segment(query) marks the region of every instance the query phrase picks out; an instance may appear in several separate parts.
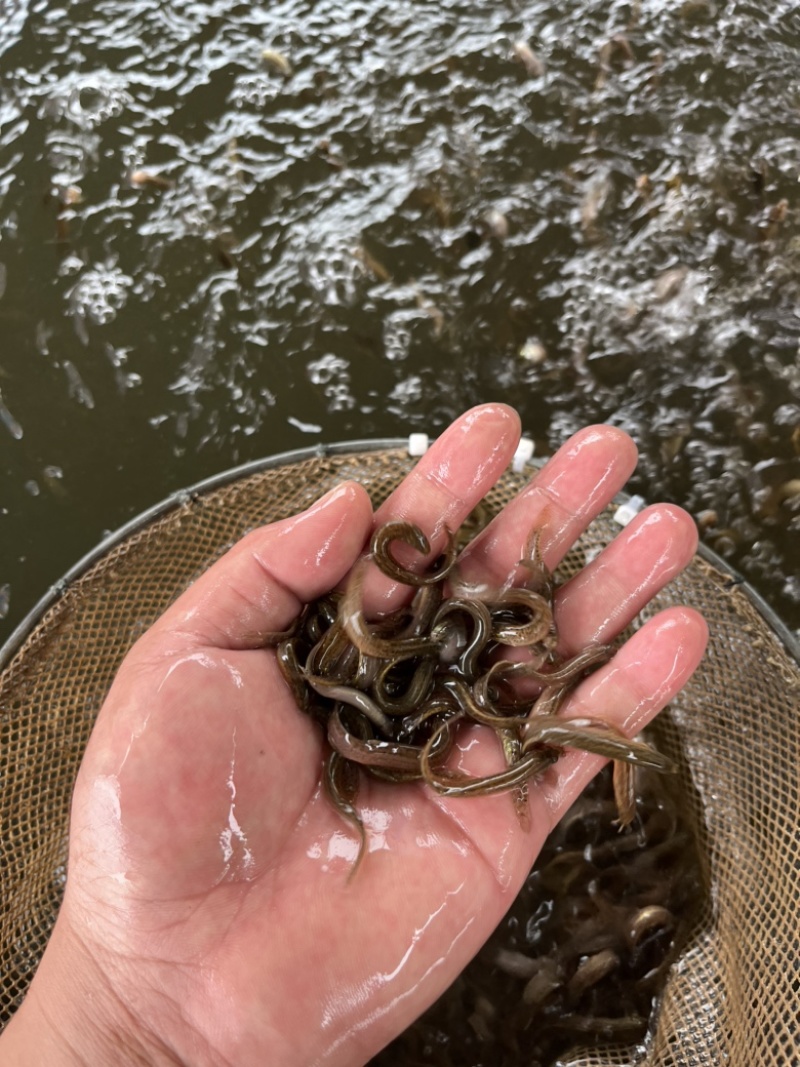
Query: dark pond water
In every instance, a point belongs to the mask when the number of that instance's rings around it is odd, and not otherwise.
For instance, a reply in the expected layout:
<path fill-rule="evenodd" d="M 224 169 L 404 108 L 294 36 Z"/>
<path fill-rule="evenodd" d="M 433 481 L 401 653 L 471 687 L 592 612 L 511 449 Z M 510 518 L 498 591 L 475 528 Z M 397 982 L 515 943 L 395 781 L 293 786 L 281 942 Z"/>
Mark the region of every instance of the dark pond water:
<path fill-rule="evenodd" d="M 434 2 L 294 0 L 255 5 L 226 0 L 96 0 L 73 3 L 0 1 L 0 642 L 62 573 L 112 529 L 179 488 L 248 460 L 321 441 L 439 431 L 458 413 L 477 402 L 499 398 L 518 407 L 541 455 L 588 421 L 610 421 L 633 434 L 642 458 L 630 490 L 683 504 L 699 519 L 705 540 L 735 565 L 794 629 L 800 627 L 800 300 L 800 234 L 796 193 L 800 176 L 800 12 L 795 4 L 700 0 Z"/>
<path fill-rule="evenodd" d="M 521 1 L 495 3 L 295 0 L 256 6 L 233 1 L 0 2 L 0 640 L 59 575 L 108 531 L 176 489 L 248 459 L 320 441 L 438 430 L 475 402 L 496 398 L 515 404 L 542 454 L 587 421 L 606 420 L 630 430 L 643 454 L 633 490 L 685 504 L 705 524 L 703 536 L 756 586 L 793 628 L 800 625 L 797 539 L 800 522 L 800 234 L 797 223 L 800 13 L 794 3 Z M 517 41 L 527 42 L 534 56 L 513 52 Z"/>

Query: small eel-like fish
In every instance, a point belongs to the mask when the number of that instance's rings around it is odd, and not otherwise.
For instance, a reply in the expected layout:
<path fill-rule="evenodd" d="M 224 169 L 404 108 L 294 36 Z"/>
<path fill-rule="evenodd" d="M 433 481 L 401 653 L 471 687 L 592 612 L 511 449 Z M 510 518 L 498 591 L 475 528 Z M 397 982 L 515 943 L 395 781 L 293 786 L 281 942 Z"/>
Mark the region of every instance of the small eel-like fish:
<path fill-rule="evenodd" d="M 373 533 L 371 544 L 371 552 L 375 563 L 384 574 L 396 581 L 413 587 L 417 587 L 441 582 L 454 564 L 457 553 L 456 537 L 446 526 L 447 541 L 440 564 L 435 564 L 432 571 L 420 574 L 405 567 L 398 562 L 390 550 L 391 542 L 401 541 L 410 546 L 423 555 L 429 555 L 431 548 L 429 540 L 417 525 L 403 520 L 386 522 Z"/>
<path fill-rule="evenodd" d="M 623 760 L 615 759 L 613 764 L 612 779 L 613 792 L 617 810 L 617 821 L 621 829 L 628 827 L 633 822 L 636 812 L 635 767 L 629 762 Z"/>
<path fill-rule="evenodd" d="M 392 736 L 393 728 L 389 718 L 368 694 L 351 686 L 341 684 L 331 680 L 305 673 L 305 682 L 320 695 L 334 701 L 340 701 L 357 709 L 364 715 L 381 731 L 388 736 Z"/>
<path fill-rule="evenodd" d="M 479 601 L 453 597 L 442 604 L 434 617 L 431 628 L 431 637 L 443 646 L 447 644 L 449 627 L 446 622 L 450 616 L 457 614 L 470 620 L 472 628 L 471 634 L 465 641 L 463 646 L 458 653 L 455 661 L 458 672 L 465 677 L 472 678 L 477 674 L 477 662 L 492 637 L 492 619 L 488 606 Z"/>
<path fill-rule="evenodd" d="M 353 683 L 359 668 L 359 651 L 354 648 L 341 623 L 337 620 L 323 635 L 314 647 L 308 657 L 305 670 L 309 675 L 337 681 L 343 684 Z"/>
<path fill-rule="evenodd" d="M 433 657 L 423 657 L 419 661 L 410 680 L 406 679 L 405 690 L 399 694 L 390 692 L 393 684 L 392 673 L 399 665 L 408 661 L 388 661 L 379 667 L 371 688 L 371 694 L 380 708 L 389 715 L 408 715 L 421 705 L 431 686 L 436 668 L 436 663 Z"/>
<path fill-rule="evenodd" d="M 362 593 L 363 583 L 369 559 L 364 557 L 354 567 L 344 595 L 339 606 L 339 618 L 350 640 L 356 648 L 365 655 L 383 659 L 399 659 L 428 654 L 436 654 L 436 643 L 429 637 L 400 637 L 384 638 L 374 633 L 364 616 L 362 608 Z"/>
<path fill-rule="evenodd" d="M 523 567 L 529 572 L 529 576 L 525 584 L 526 588 L 532 589 L 544 596 L 548 603 L 552 602 L 554 591 L 553 573 L 545 563 L 540 550 L 542 527 L 538 526 L 531 530 L 525 545 L 522 557 L 517 564 Z"/>
<path fill-rule="evenodd" d="M 331 593 L 309 606 L 310 610 L 305 622 L 306 635 L 312 644 L 319 641 L 330 626 L 336 621 L 338 605 L 340 594 L 336 593 Z"/>
<path fill-rule="evenodd" d="M 288 638 L 279 643 L 276 649 L 276 655 L 279 668 L 284 679 L 289 687 L 298 706 L 302 711 L 307 711 L 310 703 L 308 690 L 305 683 L 305 675 L 299 661 L 296 638 Z"/>
<path fill-rule="evenodd" d="M 399 737 L 414 736 L 423 725 L 433 719 L 450 719 L 463 718 L 463 714 L 453 696 L 437 685 L 414 716 L 407 717 L 400 726 Z"/>
<path fill-rule="evenodd" d="M 539 716 L 556 716 L 573 687 L 571 683 L 562 683 L 553 686 L 549 686 L 542 690 L 533 705 L 528 718 L 532 719 Z"/>
<path fill-rule="evenodd" d="M 550 669 L 544 669 L 535 662 L 516 662 L 500 661 L 494 664 L 477 684 L 487 689 L 495 682 L 510 682 L 516 679 L 525 679 L 542 686 L 549 686 L 576 681 L 587 671 L 608 661 L 613 656 L 613 650 L 610 646 L 599 644 L 590 644 L 573 656 Z"/>
<path fill-rule="evenodd" d="M 421 747 L 372 738 L 362 739 L 348 731 L 338 710 L 333 710 L 328 721 L 327 737 L 332 748 L 351 761 L 360 765 L 409 774 L 418 779 L 422 777 L 420 765 Z M 429 757 L 432 763 L 445 758 L 452 747 L 454 735 L 445 722 L 442 729 L 436 731 L 435 743 L 431 747 Z"/>
<path fill-rule="evenodd" d="M 501 592 L 492 605 L 493 612 L 503 614 L 500 618 L 495 614 L 492 623 L 492 639 L 506 645 L 514 647 L 522 647 L 553 639 L 553 615 L 551 607 L 546 598 L 536 591 L 522 587 L 513 587 Z M 522 608 L 529 618 L 525 621 L 519 622 L 513 618 L 514 609 Z"/>
<path fill-rule="evenodd" d="M 586 991 L 601 980 L 613 970 L 619 967 L 620 959 L 612 949 L 604 949 L 582 959 L 572 977 L 567 984 L 567 992 L 569 999 L 573 1002 L 577 1002 Z"/>
<path fill-rule="evenodd" d="M 635 945 L 654 931 L 664 929 L 670 930 L 674 928 L 676 919 L 668 909 L 660 905 L 652 904 L 642 907 L 634 916 L 626 933 L 630 942 Z"/>
<path fill-rule="evenodd" d="M 417 637 L 429 631 L 444 598 L 443 583 L 423 585 L 416 592 L 410 607 L 411 618 L 400 636 L 407 637 Z"/>
<path fill-rule="evenodd" d="M 332 804 L 338 813 L 357 830 L 359 842 L 356 859 L 348 875 L 348 881 L 352 879 L 366 850 L 366 831 L 362 820 L 355 806 L 359 787 L 359 770 L 357 766 L 341 756 L 337 751 L 333 750 L 328 755 L 325 761 L 323 776 L 324 788 Z"/>
<path fill-rule="evenodd" d="M 558 758 L 555 752 L 536 751 L 530 752 L 505 770 L 492 775 L 480 776 L 472 776 L 446 769 L 438 770 L 432 766 L 429 756 L 430 740 L 422 751 L 420 762 L 423 776 L 426 782 L 441 795 L 463 797 L 467 796 L 490 795 L 508 791 L 524 784 L 532 777 L 542 772 Z"/>
<path fill-rule="evenodd" d="M 671 759 L 643 742 L 630 739 L 620 730 L 604 721 L 587 717 L 566 719 L 555 716 L 538 715 L 529 717 L 522 729 L 522 749 L 523 755 L 536 750 L 537 746 L 551 746 L 576 748 L 618 760 L 623 760 L 664 772 L 674 772 L 677 768 Z"/>
<path fill-rule="evenodd" d="M 476 700 L 470 688 L 462 679 L 453 676 L 442 679 L 440 685 L 444 691 L 452 694 L 459 708 L 464 712 L 467 717 L 480 724 L 489 726 L 496 730 L 500 730 L 508 728 L 519 728 L 527 724 L 528 720 L 527 714 L 515 715 L 500 715 L 480 705 Z"/>

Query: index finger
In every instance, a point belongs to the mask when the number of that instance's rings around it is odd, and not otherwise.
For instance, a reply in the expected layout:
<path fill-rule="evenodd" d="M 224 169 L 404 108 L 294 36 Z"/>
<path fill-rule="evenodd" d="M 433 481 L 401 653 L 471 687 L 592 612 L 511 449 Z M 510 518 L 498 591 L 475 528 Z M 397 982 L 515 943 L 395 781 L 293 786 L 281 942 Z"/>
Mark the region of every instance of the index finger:
<path fill-rule="evenodd" d="M 431 547 L 430 559 L 435 559 L 447 542 L 447 530 L 454 532 L 499 478 L 512 459 L 520 438 L 520 420 L 515 410 L 505 404 L 491 403 L 472 408 L 457 419 L 445 430 L 390 496 L 376 511 L 373 522 L 376 528 L 391 520 L 403 520 L 417 525 L 429 539 Z M 364 582 L 364 602 L 368 613 L 380 613 L 392 610 L 407 596 L 408 590 L 371 568 Z M 397 558 L 412 564 L 420 562 L 401 544 L 397 549 Z"/>

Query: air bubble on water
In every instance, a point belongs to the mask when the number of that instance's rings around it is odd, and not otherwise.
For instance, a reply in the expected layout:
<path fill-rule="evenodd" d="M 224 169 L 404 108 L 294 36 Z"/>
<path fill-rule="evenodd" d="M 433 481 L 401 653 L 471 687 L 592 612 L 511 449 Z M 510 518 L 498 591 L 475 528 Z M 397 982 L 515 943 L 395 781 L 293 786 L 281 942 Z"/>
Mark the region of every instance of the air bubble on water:
<path fill-rule="evenodd" d="M 552 412 L 548 433 L 549 441 L 559 444 L 567 440 L 584 426 L 584 420 L 581 411 L 572 411 L 564 410 Z"/>
<path fill-rule="evenodd" d="M 307 366 L 307 371 L 309 379 L 313 384 L 321 387 L 323 395 L 328 399 L 328 411 L 333 412 L 352 410 L 356 402 L 350 391 L 350 380 L 349 365 L 347 361 L 341 357 L 328 353 L 316 360 L 311 361 Z"/>
<path fill-rule="evenodd" d="M 305 264 L 305 274 L 307 282 L 326 306 L 349 306 L 354 302 L 357 290 L 357 280 L 362 274 L 361 266 L 357 259 L 346 250 L 339 248 L 322 250 Z"/>
<path fill-rule="evenodd" d="M 328 385 L 324 391 L 328 401 L 328 412 L 348 411 L 353 409 L 356 403 L 355 399 L 349 391 L 347 384 L 341 383 Z"/>
<path fill-rule="evenodd" d="M 39 117 L 55 123 L 64 121 L 82 130 L 92 130 L 108 120 L 120 117 L 133 102 L 133 98 L 127 90 L 127 79 L 108 70 L 93 72 L 70 73 L 49 87 L 49 93 L 40 110 Z"/>
<path fill-rule="evenodd" d="M 127 389 L 134 388 L 141 386 L 143 380 L 141 375 L 135 372 L 130 372 L 124 376 L 124 384 Z"/>
<path fill-rule="evenodd" d="M 263 110 L 267 104 L 276 99 L 282 90 L 281 85 L 274 79 L 269 78 L 266 74 L 250 75 L 239 75 L 230 94 L 229 100 L 233 107 L 240 109 L 254 109 Z"/>
<path fill-rule="evenodd" d="M 70 96 L 69 107 L 69 116 L 84 128 L 92 128 L 110 119 L 119 117 L 134 100 L 122 86 L 111 81 L 104 84 L 102 80 L 90 81 L 74 89 Z"/>
<path fill-rule="evenodd" d="M 77 253 L 69 253 L 64 256 L 59 265 L 58 271 L 59 277 L 72 277 L 80 273 L 83 269 L 85 265 L 84 261 Z"/>
<path fill-rule="evenodd" d="M 394 414 L 405 415 L 408 408 L 418 403 L 423 399 L 424 391 L 422 378 L 417 375 L 412 375 L 397 383 L 389 395 L 388 410 Z"/>
<path fill-rule="evenodd" d="M 47 161 L 53 173 L 52 180 L 55 186 L 67 188 L 81 183 L 85 177 L 98 163 L 98 146 L 96 137 L 83 134 L 77 136 L 71 133 L 59 131 L 50 132 L 45 139 L 48 146 Z"/>
<path fill-rule="evenodd" d="M 345 360 L 332 354 L 327 354 L 308 363 L 307 369 L 309 380 L 316 385 L 325 385 L 340 380 L 342 376 L 347 374 L 349 365 Z"/>
<path fill-rule="evenodd" d="M 775 381 L 785 383 L 794 397 L 800 399 L 800 346 L 797 353 L 797 362 L 783 363 L 781 359 L 772 352 L 765 352 L 762 361 L 764 367 L 771 375 Z"/>
<path fill-rule="evenodd" d="M 10 607 L 10 590 L 11 588 L 9 583 L 4 583 L 0 585 L 0 619 L 4 619 L 8 614 Z"/>
<path fill-rule="evenodd" d="M 80 276 L 67 294 L 70 313 L 73 317 L 79 336 L 84 340 L 87 333 L 86 324 L 91 323 L 102 326 L 111 323 L 125 304 L 128 290 L 133 284 L 133 279 L 124 273 L 119 268 L 100 265 L 88 270 Z"/>
<path fill-rule="evenodd" d="M 383 337 L 384 353 L 386 358 L 394 362 L 401 361 L 408 357 L 413 339 L 413 330 L 418 323 L 429 320 L 427 314 L 417 309 L 399 309 L 385 316 L 383 324 Z"/>
<path fill-rule="evenodd" d="M 30 496 L 35 497 L 39 496 L 41 491 L 38 484 L 35 480 L 31 479 L 26 482 L 24 487 Z"/>
<path fill-rule="evenodd" d="M 109 343 L 105 343 L 103 349 L 109 361 L 114 368 L 120 368 L 126 363 L 130 349 L 115 346 Z"/>
<path fill-rule="evenodd" d="M 800 407 L 796 404 L 783 404 L 776 408 L 771 419 L 776 426 L 787 426 L 792 427 L 800 425 Z"/>

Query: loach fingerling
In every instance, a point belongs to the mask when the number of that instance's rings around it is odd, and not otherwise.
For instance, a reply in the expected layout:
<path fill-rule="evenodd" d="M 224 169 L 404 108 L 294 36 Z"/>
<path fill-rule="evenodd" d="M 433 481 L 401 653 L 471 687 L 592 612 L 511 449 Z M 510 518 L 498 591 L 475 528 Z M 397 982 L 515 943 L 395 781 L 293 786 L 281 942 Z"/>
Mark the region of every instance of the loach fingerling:
<path fill-rule="evenodd" d="M 440 582 L 445 578 L 455 561 L 457 553 L 456 538 L 450 530 L 446 527 L 447 543 L 441 557 L 435 562 L 432 570 L 426 573 L 418 573 L 407 568 L 398 562 L 392 553 L 390 547 L 393 541 L 400 541 L 410 546 L 422 555 L 428 555 L 431 550 L 430 542 L 417 525 L 400 520 L 385 524 L 376 530 L 372 538 L 370 547 L 373 561 L 385 575 L 400 583 L 414 587 L 419 587 Z"/>
<path fill-rule="evenodd" d="M 489 683 L 494 681 L 509 682 L 519 679 L 523 679 L 545 686 L 578 681 L 589 671 L 603 665 L 612 657 L 614 651 L 609 645 L 593 644 L 587 646 L 575 655 L 551 667 L 541 665 L 534 661 L 524 661 L 512 663 L 505 661 L 498 662 L 489 671 Z"/>
<path fill-rule="evenodd" d="M 335 751 L 330 751 L 325 761 L 323 773 L 323 784 L 327 795 L 336 811 L 357 830 L 358 838 L 358 849 L 356 857 L 348 875 L 348 880 L 353 878 L 366 850 L 366 831 L 362 820 L 355 806 L 358 793 L 360 773 L 357 765 L 345 759 Z"/>
<path fill-rule="evenodd" d="M 575 748 L 619 760 L 624 760 L 664 772 L 673 772 L 677 769 L 672 760 L 645 743 L 629 739 L 621 730 L 601 720 L 588 718 L 564 719 L 552 716 L 529 717 L 523 728 L 522 751 L 527 754 L 538 745 Z"/>
<path fill-rule="evenodd" d="M 308 685 L 320 695 L 334 701 L 340 701 L 356 708 L 360 711 L 386 736 L 392 736 L 392 726 L 390 720 L 368 695 L 362 691 L 346 685 L 339 684 L 330 680 L 306 674 L 305 679 Z"/>
<path fill-rule="evenodd" d="M 338 711 L 333 711 L 328 720 L 327 737 L 332 749 L 357 764 L 407 773 L 414 773 L 420 778 L 420 749 L 414 746 L 375 739 L 361 739 L 347 730 Z"/>
<path fill-rule="evenodd" d="M 344 596 L 340 602 L 338 618 L 352 643 L 362 654 L 382 659 L 391 658 L 397 659 L 435 652 L 436 646 L 431 637 L 382 638 L 372 631 L 363 614 L 362 605 L 362 590 L 368 560 L 363 558 L 356 565 L 352 573 Z"/>
<path fill-rule="evenodd" d="M 423 702 L 431 690 L 436 666 L 435 660 L 431 657 L 422 657 L 417 663 L 412 663 L 411 670 L 403 672 L 410 676 L 405 679 L 405 690 L 399 693 L 390 691 L 392 685 L 402 684 L 402 679 L 391 679 L 392 672 L 408 664 L 409 660 L 390 660 L 379 667 L 370 689 L 370 694 L 382 711 L 389 715 L 407 715 L 416 710 Z"/>
<path fill-rule="evenodd" d="M 458 648 L 455 656 L 450 657 L 461 675 L 471 681 L 477 676 L 479 659 L 486 649 L 492 637 L 492 618 L 488 607 L 480 601 L 472 601 L 462 597 L 454 597 L 444 602 L 434 617 L 431 629 L 431 635 L 441 647 L 446 643 L 448 631 L 446 622 L 451 615 L 458 615 L 468 620 L 471 626 L 471 635 L 464 637 L 464 641 Z"/>
<path fill-rule="evenodd" d="M 521 587 L 515 587 L 506 590 L 499 595 L 490 606 L 492 613 L 492 639 L 500 643 L 514 647 L 524 647 L 547 641 L 553 644 L 554 630 L 553 612 L 550 602 L 540 594 L 532 590 Z M 520 609 L 528 618 L 518 621 L 516 609 Z"/>

